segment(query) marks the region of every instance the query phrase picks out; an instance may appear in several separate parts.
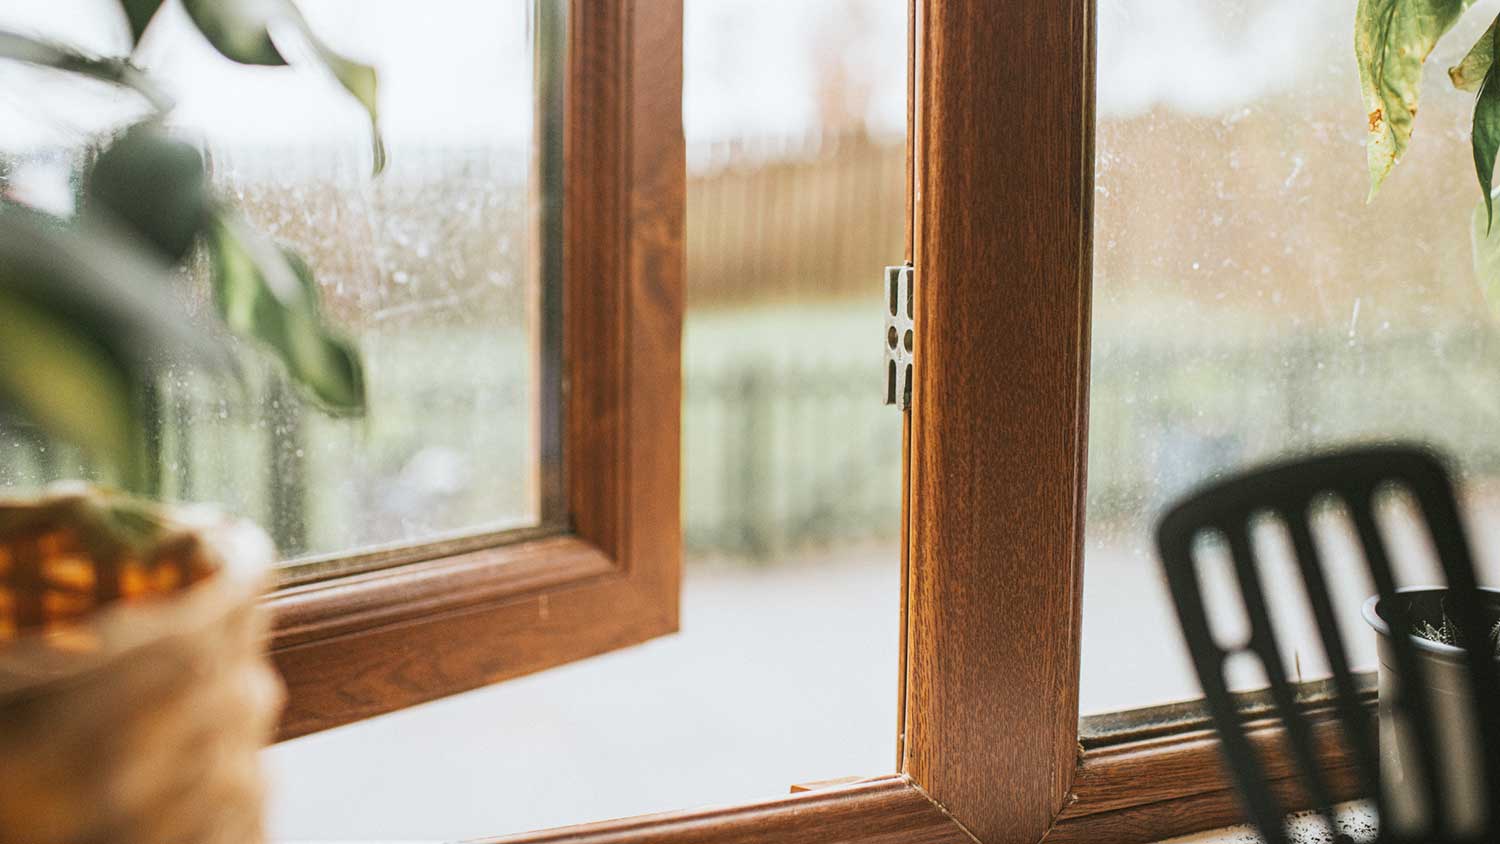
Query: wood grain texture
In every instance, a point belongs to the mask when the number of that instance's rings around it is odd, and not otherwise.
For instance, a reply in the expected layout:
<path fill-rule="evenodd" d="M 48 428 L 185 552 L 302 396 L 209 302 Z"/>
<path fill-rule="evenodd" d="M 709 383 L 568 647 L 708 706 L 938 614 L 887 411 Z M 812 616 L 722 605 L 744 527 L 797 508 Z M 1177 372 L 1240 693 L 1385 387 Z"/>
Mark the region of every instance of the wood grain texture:
<path fill-rule="evenodd" d="M 622 573 L 614 571 L 567 587 L 477 608 L 424 615 L 411 620 L 274 650 L 271 657 L 288 686 L 288 702 L 282 716 L 279 739 L 291 738 L 522 675 L 645 640 L 671 630 L 657 594 Z"/>
<path fill-rule="evenodd" d="M 901 588 L 897 677 L 896 771 L 904 769 L 906 720 L 908 632 L 911 616 L 908 607 L 911 558 L 910 504 L 912 500 L 911 474 L 911 415 L 904 411 L 902 418 L 902 444 L 900 580 Z M 905 185 L 906 227 L 903 259 L 909 263 L 913 261 L 914 253 L 913 233 L 915 195 L 915 166 L 914 121 L 917 71 L 916 64 L 916 47 L 917 17 L 916 0 L 910 0 L 908 7 L 907 48 L 907 107 Z"/>
<path fill-rule="evenodd" d="M 1233 791 L 1233 781 L 1223 766 L 1218 738 L 1212 730 L 1196 730 L 1090 750 L 1081 756 L 1069 802 L 1059 814 L 1059 822 L 1086 815 L 1112 812 L 1147 804 L 1184 799 L 1206 793 Z M 1278 720 L 1266 719 L 1246 724 L 1247 736 L 1271 780 L 1293 777 L 1297 770 L 1287 743 L 1285 727 Z M 1330 772 L 1348 773 L 1352 760 L 1335 712 L 1328 707 L 1302 713 L 1310 726 L 1318 757 Z M 1372 732 L 1375 728 L 1373 698 L 1367 711 Z M 1305 808 L 1305 800 L 1291 808 Z"/>
<path fill-rule="evenodd" d="M 711 844 L 910 844 L 976 844 L 954 820 L 904 777 L 891 776 L 744 805 L 649 816 L 570 827 L 491 840 L 493 844 Z"/>
<path fill-rule="evenodd" d="M 277 591 L 268 601 L 276 620 L 271 649 L 283 650 L 291 646 L 358 633 L 365 630 L 518 599 L 616 571 L 612 558 L 596 547 L 573 536 L 559 536 L 467 553 Z"/>
<path fill-rule="evenodd" d="M 915 150 L 916 375 L 912 416 L 904 771 L 982 841 L 1036 844 L 1062 807 L 1076 762 L 1078 640 L 1092 204 L 1092 2 L 998 3 L 987 0 L 920 0 L 917 26 Z"/>
<path fill-rule="evenodd" d="M 1246 821 L 1236 793 L 1231 790 L 1217 790 L 1155 803 L 1149 803 L 1115 811 L 1077 816 L 1060 820 L 1043 839 L 1047 844 L 1146 844 L 1170 837 L 1221 828 Z M 1330 768 L 1332 789 L 1337 800 L 1346 800 L 1360 797 L 1348 767 Z M 1272 793 L 1287 805 L 1305 804 L 1306 799 L 1295 779 L 1280 779 L 1270 782 Z"/>
<path fill-rule="evenodd" d="M 683 234 L 685 155 L 681 124 L 681 0 L 574 0 L 570 9 L 565 145 L 563 233 L 565 450 L 569 535 L 478 551 L 287 589 L 270 599 L 279 619 L 272 655 L 290 690 L 280 738 L 301 735 L 635 643 L 677 629 L 680 576 L 680 347 L 683 300 Z"/>

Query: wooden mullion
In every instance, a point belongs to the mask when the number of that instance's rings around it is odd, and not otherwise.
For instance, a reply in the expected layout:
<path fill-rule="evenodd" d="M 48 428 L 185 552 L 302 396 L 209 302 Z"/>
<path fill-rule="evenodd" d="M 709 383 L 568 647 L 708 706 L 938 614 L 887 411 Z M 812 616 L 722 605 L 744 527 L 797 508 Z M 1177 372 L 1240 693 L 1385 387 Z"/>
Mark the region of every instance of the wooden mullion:
<path fill-rule="evenodd" d="M 908 628 L 911 617 L 909 610 L 909 596 L 911 561 L 911 455 L 911 415 L 903 411 L 901 441 L 901 474 L 900 615 L 898 631 L 896 754 L 895 765 L 897 770 L 904 770 L 907 693 Z M 903 261 L 910 263 L 914 258 L 915 182 L 916 175 L 914 135 L 913 131 L 918 74 L 917 59 L 917 3 L 912 0 L 908 4 L 906 93 L 907 97 L 904 196 L 906 213 Z"/>
<path fill-rule="evenodd" d="M 908 623 L 904 770 L 982 841 L 1035 843 L 1050 828 L 1068 793 L 1077 750 L 1078 628 L 1086 396 L 1090 226 L 1092 218 L 1092 1 L 1076 0 L 1044 4 L 993 3 L 988 0 L 920 0 L 917 14 L 914 245 L 917 293 L 916 375 L 911 419 Z"/>

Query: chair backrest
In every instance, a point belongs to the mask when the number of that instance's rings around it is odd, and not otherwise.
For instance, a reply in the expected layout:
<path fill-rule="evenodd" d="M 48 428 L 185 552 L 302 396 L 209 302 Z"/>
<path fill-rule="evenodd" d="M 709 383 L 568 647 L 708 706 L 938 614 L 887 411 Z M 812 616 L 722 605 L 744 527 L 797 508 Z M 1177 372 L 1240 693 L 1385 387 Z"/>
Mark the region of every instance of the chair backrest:
<path fill-rule="evenodd" d="M 1421 445 L 1382 445 L 1353 448 L 1260 467 L 1199 489 L 1171 507 L 1158 524 L 1157 540 L 1167 580 L 1190 653 L 1246 811 L 1269 844 L 1283 844 L 1286 809 L 1268 787 L 1265 766 L 1250 744 L 1226 678 L 1226 662 L 1241 651 L 1253 654 L 1263 667 L 1301 784 L 1335 830 L 1330 812 L 1332 780 L 1315 747 L 1310 723 L 1298 705 L 1274 628 L 1252 534 L 1252 519 L 1277 519 L 1287 530 L 1305 595 L 1332 673 L 1333 704 L 1361 792 L 1374 798 L 1383 818 L 1388 817 L 1379 787 L 1379 755 L 1369 712 L 1360 700 L 1343 635 L 1337 623 L 1327 574 L 1311 529 L 1314 510 L 1330 498 L 1342 504 L 1354 526 L 1371 579 L 1385 605 L 1395 606 L 1397 589 L 1388 549 L 1377 523 L 1376 499 L 1392 488 L 1408 493 L 1429 533 L 1449 591 L 1448 609 L 1467 643 L 1487 641 L 1472 559 L 1450 478 L 1441 459 Z M 1443 810 L 1441 766 L 1430 703 L 1423 689 L 1424 668 L 1404 617 L 1388 619 L 1398 682 L 1383 705 L 1409 726 L 1417 752 L 1415 763 L 1430 827 L 1419 834 L 1427 842 L 1461 841 Z M 1489 833 L 1477 840 L 1499 841 L 1500 807 L 1500 699 L 1493 656 L 1487 648 L 1473 647 L 1465 651 L 1474 717 L 1487 774 Z M 1226 539 L 1250 636 L 1244 644 L 1216 642 L 1206 605 L 1194 544 L 1205 531 Z M 1387 830 L 1380 840 L 1396 840 Z"/>

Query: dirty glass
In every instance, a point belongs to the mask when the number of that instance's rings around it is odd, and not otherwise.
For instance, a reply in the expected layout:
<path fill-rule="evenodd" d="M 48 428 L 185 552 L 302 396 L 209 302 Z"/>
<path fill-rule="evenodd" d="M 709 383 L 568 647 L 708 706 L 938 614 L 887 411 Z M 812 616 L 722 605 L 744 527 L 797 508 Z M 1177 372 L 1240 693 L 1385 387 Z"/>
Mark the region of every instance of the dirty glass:
<path fill-rule="evenodd" d="M 318 0 L 300 4 L 313 26 L 336 48 L 379 69 L 381 119 L 390 160 L 384 174 L 373 176 L 368 122 L 353 101 L 317 68 L 253 68 L 232 63 L 212 51 L 176 4 L 167 4 L 141 44 L 139 60 L 163 82 L 177 104 L 170 121 L 176 132 L 203 144 L 217 188 L 263 232 L 307 258 L 322 289 L 325 311 L 353 337 L 365 361 L 369 408 L 364 418 L 333 419 L 310 405 L 268 357 L 241 343 L 244 386 L 213 383 L 175 369 L 166 379 L 160 460 L 168 497 L 213 502 L 263 523 L 291 563 L 533 525 L 544 517 L 542 480 L 558 457 L 543 441 L 555 434 L 556 383 L 540 383 L 544 360 L 555 353 L 556 331 L 548 327 L 539 246 L 559 233 L 548 228 L 538 154 L 559 144 L 537 111 L 535 10 L 529 4 L 454 0 Z M 0 66 L 0 181 L 8 192 L 68 214 L 77 151 L 132 116 L 125 94 L 28 67 Z M 122 52 L 126 33 L 113 1 L 7 2 L 0 24 L 101 51 Z M 24 489 L 58 478 L 89 474 L 78 453 L 45 442 L 12 421 L 0 446 L 0 486 Z M 551 58 L 561 50 L 560 38 L 541 46 Z M 206 268 L 200 259 L 187 272 L 199 282 Z M 207 321 L 207 301 L 191 303 Z"/>
<path fill-rule="evenodd" d="M 268 826 L 274 840 L 465 839 L 595 820 L 782 796 L 793 783 L 894 770 L 900 633 L 901 413 L 884 406 L 883 266 L 902 259 L 905 233 L 905 56 L 906 0 L 685 0 L 682 125 L 687 145 L 681 480 L 684 545 L 679 631 L 671 636 L 413 709 L 281 743 L 265 754 L 271 781 Z"/>
<path fill-rule="evenodd" d="M 1497 13 L 1496 2 L 1479 3 L 1428 60 L 1420 117 L 1409 153 L 1367 205 L 1366 119 L 1352 46 L 1355 0 L 1306 4 L 1297 0 L 1112 0 L 1099 4 L 1092 370 L 1084 597 L 1081 708 L 1086 714 L 1199 697 L 1151 541 L 1160 509 L 1191 486 L 1265 459 L 1354 442 L 1412 438 L 1430 443 L 1456 458 L 1482 560 L 1494 546 L 1493 512 L 1500 483 L 1500 336 L 1474 260 L 1470 220 L 1480 195 L 1468 141 L 1474 95 L 1454 90 L 1445 74 Z M 1361 601 L 1374 590 L 1363 579 L 1347 520 L 1324 512 L 1319 539 L 1333 571 L 1336 608 L 1359 667 L 1373 668 L 1373 635 L 1359 618 Z M 1269 555 L 1268 588 L 1292 635 L 1286 660 L 1305 681 L 1327 675 L 1311 622 L 1286 588 L 1294 577 L 1285 540 L 1272 528 L 1258 538 Z M 1394 501 L 1388 529 L 1398 538 L 1398 561 L 1415 580 L 1429 559 L 1410 519 Z M 1233 599 L 1227 567 L 1208 573 L 1213 601 Z M 1264 682 L 1252 666 L 1232 672 L 1235 686 L 1252 689 Z"/>

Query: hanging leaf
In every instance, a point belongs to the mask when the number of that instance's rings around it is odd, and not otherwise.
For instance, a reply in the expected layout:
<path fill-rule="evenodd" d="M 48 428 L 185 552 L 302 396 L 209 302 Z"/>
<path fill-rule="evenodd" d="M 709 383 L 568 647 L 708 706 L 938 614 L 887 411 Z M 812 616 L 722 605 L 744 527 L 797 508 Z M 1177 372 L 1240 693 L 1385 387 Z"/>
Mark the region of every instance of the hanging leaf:
<path fill-rule="evenodd" d="M 348 92 L 364 106 L 370 121 L 372 141 L 373 172 L 378 175 L 386 168 L 387 156 L 382 134 L 379 125 L 377 100 L 378 92 L 377 74 L 373 67 L 346 58 L 332 49 L 314 33 L 304 19 L 302 25 L 304 35 L 325 66 Z"/>
<path fill-rule="evenodd" d="M 229 59 L 244 64 L 267 66 L 281 66 L 287 63 L 275 46 L 270 33 L 270 26 L 279 19 L 285 18 L 287 3 L 282 0 L 183 0 L 183 7 L 197 28 L 217 51 Z"/>
<path fill-rule="evenodd" d="M 145 478 L 137 391 L 167 359 L 221 371 L 227 363 L 226 351 L 211 338 L 198 332 L 176 300 L 161 295 L 169 269 L 152 250 L 142 250 L 134 241 L 97 224 L 67 223 L 0 200 L 0 332 L 0 391 L 7 401 L 52 432 L 89 450 L 95 458 L 117 467 L 126 484 L 139 484 Z"/>
<path fill-rule="evenodd" d="M 162 4 L 162 0 L 120 0 L 120 4 L 129 24 L 132 41 L 132 45 L 138 45 L 147 27 Z"/>
<path fill-rule="evenodd" d="M 1500 19 L 1496 19 L 1460 62 L 1449 69 L 1448 74 L 1453 85 L 1460 90 L 1475 92 L 1479 90 L 1493 62 L 1494 54 L 1492 40 Z"/>
<path fill-rule="evenodd" d="M 142 95 L 160 112 L 171 108 L 171 100 L 151 83 L 143 73 L 128 61 L 121 59 L 91 56 L 63 46 L 0 29 L 0 59 L 7 59 L 80 75 L 133 89 Z"/>
<path fill-rule="evenodd" d="M 1356 11 L 1355 50 L 1368 121 L 1367 162 L 1371 181 L 1369 195 L 1372 199 L 1389 171 L 1404 154 L 1409 143 L 1418 104 L 1423 65 L 1439 38 L 1451 28 L 1473 0 L 1360 0 Z"/>
<path fill-rule="evenodd" d="M 237 62 L 259 65 L 281 65 L 288 64 L 274 42 L 273 34 L 285 31 L 294 32 L 305 40 L 311 53 L 345 90 L 365 108 L 371 124 L 374 173 L 382 173 L 386 160 L 385 146 L 379 128 L 377 105 L 377 74 L 371 66 L 351 60 L 334 50 L 316 34 L 291 0 L 183 0 L 184 6 L 197 27 L 220 53 Z"/>
<path fill-rule="evenodd" d="M 1470 53 L 1487 52 L 1490 56 L 1490 63 L 1478 92 L 1473 115 L 1472 142 L 1474 160 L 1484 202 L 1486 235 L 1493 223 L 1493 203 L 1492 184 L 1497 151 L 1500 151 L 1500 62 L 1493 61 L 1500 47 L 1496 25 L 1492 24 Z"/>
<path fill-rule="evenodd" d="M 213 257 L 213 283 L 216 304 L 223 320 L 234 332 L 261 342 L 283 362 L 292 378 L 306 387 L 326 410 L 356 414 L 364 410 L 364 381 L 358 354 L 352 343 L 323 322 L 319 311 L 319 291 L 309 268 L 296 254 L 272 246 L 238 218 L 220 214 L 210 224 L 209 246 Z"/>
<path fill-rule="evenodd" d="M 18 295 L 9 285 L 10 277 L 0 276 L 0 309 L 6 316 L 0 323 L 0 393 L 26 417 L 60 439 L 79 445 L 95 458 L 111 464 L 130 487 L 141 473 L 138 444 L 140 435 L 133 404 L 138 385 L 136 373 L 87 332 L 61 314 L 45 310 Z"/>
<path fill-rule="evenodd" d="M 169 137 L 162 128 L 154 124 L 139 124 L 130 128 L 98 157 L 85 177 L 85 213 L 107 213 L 162 252 L 167 261 L 174 263 L 184 258 L 207 224 L 212 203 L 202 154 L 194 146 Z"/>
<path fill-rule="evenodd" d="M 1472 214 L 1470 231 L 1474 271 L 1482 292 L 1491 312 L 1496 318 L 1500 318 L 1500 231 L 1488 225 L 1489 212 L 1486 203 L 1478 202 Z"/>

